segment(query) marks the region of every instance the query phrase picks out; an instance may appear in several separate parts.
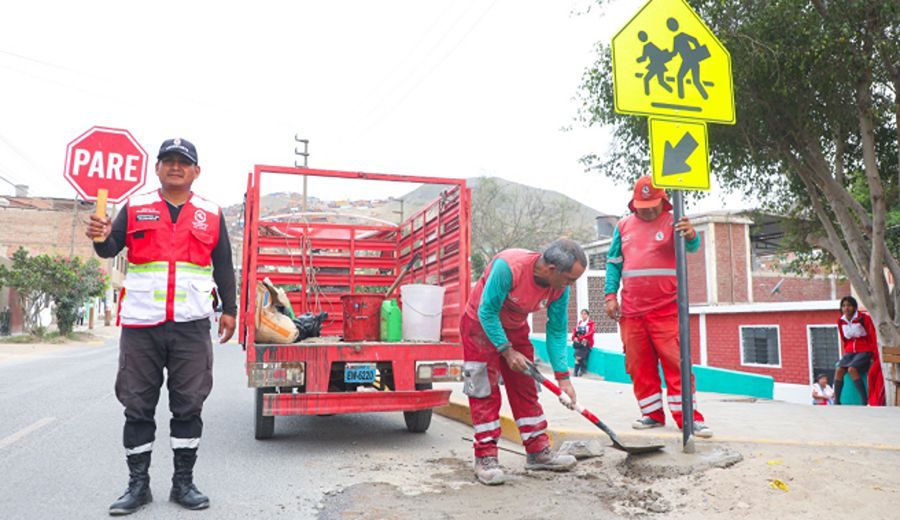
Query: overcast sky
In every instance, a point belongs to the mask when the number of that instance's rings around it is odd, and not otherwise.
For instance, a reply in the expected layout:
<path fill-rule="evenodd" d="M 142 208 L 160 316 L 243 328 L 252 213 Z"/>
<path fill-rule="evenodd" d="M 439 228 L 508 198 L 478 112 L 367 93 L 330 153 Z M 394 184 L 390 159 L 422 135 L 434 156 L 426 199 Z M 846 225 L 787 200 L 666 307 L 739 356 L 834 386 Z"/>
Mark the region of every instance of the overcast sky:
<path fill-rule="evenodd" d="M 183 2 L 59 1 L 30 0 L 5 10 L 0 29 L 0 177 L 30 186 L 31 195 L 72 197 L 75 191 L 62 179 L 66 144 L 93 125 L 130 129 L 149 154 L 148 187 L 158 186 L 151 167 L 162 139 L 179 136 L 192 140 L 198 149 L 202 174 L 193 189 L 224 206 L 241 201 L 248 172 L 254 164 L 293 165 L 295 133 L 310 139 L 310 167 L 445 177 L 494 176 L 560 192 L 605 213 L 622 214 L 630 189 L 584 171 L 577 159 L 588 152 L 604 152 L 609 140 L 603 128 L 585 129 L 576 123 L 577 104 L 574 99 L 584 69 L 592 63 L 594 42 L 607 41 L 644 3 L 638 0 L 617 0 L 602 11 L 587 0 L 488 0 Z M 366 198 L 400 194 L 409 187 L 336 186 L 318 180 L 310 182 L 310 194 L 326 198 Z M 744 206 L 737 197 L 724 198 L 714 185 L 714 194 L 692 210 Z M 297 179 L 290 185 L 268 185 L 268 190 L 302 190 Z M 0 195 L 14 193 L 10 185 L 0 181 Z"/>

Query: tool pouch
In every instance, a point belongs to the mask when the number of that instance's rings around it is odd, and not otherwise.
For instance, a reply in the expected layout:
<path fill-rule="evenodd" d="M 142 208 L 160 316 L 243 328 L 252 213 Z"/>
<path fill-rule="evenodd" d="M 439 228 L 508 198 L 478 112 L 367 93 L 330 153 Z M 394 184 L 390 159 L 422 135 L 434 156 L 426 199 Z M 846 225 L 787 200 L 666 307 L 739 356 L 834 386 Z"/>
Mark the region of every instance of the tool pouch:
<path fill-rule="evenodd" d="M 488 397 L 491 393 L 491 386 L 488 373 L 488 367 L 486 362 L 466 361 L 463 366 L 464 385 L 463 390 L 464 394 L 474 398 L 483 398 Z"/>

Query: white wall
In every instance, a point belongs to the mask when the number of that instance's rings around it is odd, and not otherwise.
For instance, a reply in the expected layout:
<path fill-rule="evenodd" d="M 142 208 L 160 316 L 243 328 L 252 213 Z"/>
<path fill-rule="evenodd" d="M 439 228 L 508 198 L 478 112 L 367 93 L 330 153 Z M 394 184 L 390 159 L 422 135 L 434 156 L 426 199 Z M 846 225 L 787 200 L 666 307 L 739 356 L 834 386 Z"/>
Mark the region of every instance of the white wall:
<path fill-rule="evenodd" d="M 773 398 L 775 400 L 798 404 L 808 404 L 812 407 L 812 399 L 811 395 L 812 391 L 811 385 L 803 385 L 779 383 L 774 383 Z"/>

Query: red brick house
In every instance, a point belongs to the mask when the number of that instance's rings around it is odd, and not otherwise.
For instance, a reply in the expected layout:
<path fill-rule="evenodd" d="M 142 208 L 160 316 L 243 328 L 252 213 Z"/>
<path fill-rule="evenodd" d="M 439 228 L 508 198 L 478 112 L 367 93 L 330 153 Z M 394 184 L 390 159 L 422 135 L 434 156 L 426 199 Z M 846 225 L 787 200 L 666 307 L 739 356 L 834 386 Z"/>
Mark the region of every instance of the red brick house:
<path fill-rule="evenodd" d="M 775 398 L 808 403 L 809 387 L 815 374 L 823 372 L 833 375 L 834 364 L 840 355 L 836 324 L 840 298 L 851 293 L 850 283 L 832 273 L 806 277 L 788 274 L 777 268 L 782 260 L 775 253 L 782 232 L 776 217 L 757 217 L 758 223 L 740 214 L 723 211 L 690 216 L 701 238 L 700 250 L 688 256 L 688 272 L 692 357 L 693 363 L 772 376 L 776 383 Z M 577 309 L 588 308 L 598 327 L 596 346 L 608 349 L 622 349 L 615 323 L 605 317 L 603 298 L 606 252 L 612 239 L 606 238 L 584 245 L 590 264 L 587 274 L 579 280 L 570 307 L 570 323 L 575 319 Z M 534 332 L 544 332 L 545 316 L 536 315 L 533 319 Z"/>
<path fill-rule="evenodd" d="M 94 210 L 93 203 L 68 199 L 44 197 L 30 197 L 23 193 L 15 197 L 0 197 L 0 262 L 9 266 L 11 255 L 22 246 L 32 255 L 51 254 L 74 255 L 83 259 L 96 258 L 91 242 L 85 237 L 83 220 Z M 10 332 L 14 334 L 23 332 L 23 313 L 14 289 L 0 287 L 0 311 L 10 310 Z M 112 305 L 114 297 L 121 286 L 127 263 L 123 254 L 111 259 L 100 261 L 110 277 L 110 288 L 105 299 L 106 305 Z"/>

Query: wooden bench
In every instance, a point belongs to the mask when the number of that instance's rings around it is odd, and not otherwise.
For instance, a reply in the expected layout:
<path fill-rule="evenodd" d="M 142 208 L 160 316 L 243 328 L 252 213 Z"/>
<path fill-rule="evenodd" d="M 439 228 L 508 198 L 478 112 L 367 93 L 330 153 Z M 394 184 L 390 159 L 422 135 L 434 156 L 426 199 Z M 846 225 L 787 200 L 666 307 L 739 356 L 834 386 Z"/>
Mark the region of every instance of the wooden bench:
<path fill-rule="evenodd" d="M 882 349 L 882 362 L 891 365 L 890 373 L 885 379 L 893 384 L 894 388 L 894 406 L 900 406 L 900 346 L 896 347 L 883 346 Z"/>

